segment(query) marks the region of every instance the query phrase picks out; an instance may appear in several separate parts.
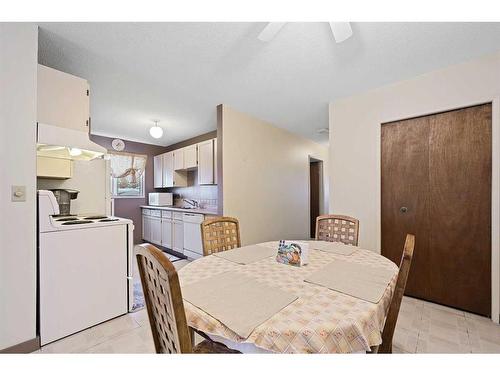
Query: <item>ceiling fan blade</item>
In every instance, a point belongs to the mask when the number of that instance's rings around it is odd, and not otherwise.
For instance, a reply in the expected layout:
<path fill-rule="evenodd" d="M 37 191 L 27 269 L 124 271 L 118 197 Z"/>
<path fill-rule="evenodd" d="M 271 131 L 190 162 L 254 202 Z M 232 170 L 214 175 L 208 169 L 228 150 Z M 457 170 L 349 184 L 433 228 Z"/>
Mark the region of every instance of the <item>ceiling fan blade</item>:
<path fill-rule="evenodd" d="M 346 40 L 352 36 L 353 34 L 352 29 L 349 22 L 329 22 L 334 37 L 336 42 L 336 43 L 340 43 Z"/>
<path fill-rule="evenodd" d="M 268 42 L 273 39 L 285 24 L 287 22 L 269 22 L 265 27 L 258 36 L 258 39 L 264 42 Z"/>

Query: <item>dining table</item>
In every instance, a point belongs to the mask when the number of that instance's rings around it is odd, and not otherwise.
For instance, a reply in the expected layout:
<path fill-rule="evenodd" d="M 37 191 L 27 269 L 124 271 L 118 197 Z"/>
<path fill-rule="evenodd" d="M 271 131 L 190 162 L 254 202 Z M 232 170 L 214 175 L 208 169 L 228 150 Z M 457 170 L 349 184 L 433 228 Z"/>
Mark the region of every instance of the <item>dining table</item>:
<path fill-rule="evenodd" d="M 397 280 L 398 266 L 375 251 L 356 247 L 350 255 L 320 251 L 309 245 L 308 264 L 298 267 L 276 262 L 276 256 L 268 256 L 248 264 L 240 264 L 216 255 L 206 256 L 191 262 L 179 270 L 178 274 L 181 287 L 181 291 L 191 285 L 203 285 L 203 281 L 227 272 L 255 280 L 261 286 L 266 285 L 272 288 L 278 288 L 283 294 L 297 296 L 295 300 L 260 324 L 246 337 L 240 336 L 216 318 L 183 298 L 187 324 L 196 331 L 201 331 L 214 340 L 245 353 L 350 353 L 369 352 L 371 347 L 381 344 L 381 333 Z M 335 261 L 350 262 L 384 270 L 391 275 L 390 280 L 376 303 L 316 284 L 305 281 L 312 275 L 316 274 Z M 257 245 L 278 250 L 279 241 L 269 241 Z"/>

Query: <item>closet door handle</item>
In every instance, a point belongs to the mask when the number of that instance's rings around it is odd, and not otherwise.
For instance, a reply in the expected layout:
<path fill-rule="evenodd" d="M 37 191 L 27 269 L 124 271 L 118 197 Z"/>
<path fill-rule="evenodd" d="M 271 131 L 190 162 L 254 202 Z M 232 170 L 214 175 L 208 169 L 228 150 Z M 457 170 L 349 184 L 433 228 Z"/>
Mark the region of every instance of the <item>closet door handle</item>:
<path fill-rule="evenodd" d="M 408 208 L 404 206 L 400 208 L 400 212 L 402 213 L 406 213 L 408 210 Z"/>

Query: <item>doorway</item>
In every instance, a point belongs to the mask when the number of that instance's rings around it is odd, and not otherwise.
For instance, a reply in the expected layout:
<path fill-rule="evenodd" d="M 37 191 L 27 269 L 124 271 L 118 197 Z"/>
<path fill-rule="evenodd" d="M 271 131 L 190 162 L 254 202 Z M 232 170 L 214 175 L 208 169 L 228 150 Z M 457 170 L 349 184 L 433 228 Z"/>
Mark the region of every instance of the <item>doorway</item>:
<path fill-rule="evenodd" d="M 316 219 L 320 214 L 321 210 L 322 184 L 322 172 L 323 162 L 316 159 L 310 158 L 310 174 L 309 178 L 310 194 L 309 200 L 310 214 L 310 237 L 315 239 L 316 223 Z"/>
<path fill-rule="evenodd" d="M 486 316 L 491 316 L 491 208 L 492 156 L 492 107 L 491 103 L 426 116 L 383 124 L 381 132 L 382 234 L 382 254 L 398 264 L 406 233 L 416 234 L 416 244 L 413 262 L 405 294 Z"/>

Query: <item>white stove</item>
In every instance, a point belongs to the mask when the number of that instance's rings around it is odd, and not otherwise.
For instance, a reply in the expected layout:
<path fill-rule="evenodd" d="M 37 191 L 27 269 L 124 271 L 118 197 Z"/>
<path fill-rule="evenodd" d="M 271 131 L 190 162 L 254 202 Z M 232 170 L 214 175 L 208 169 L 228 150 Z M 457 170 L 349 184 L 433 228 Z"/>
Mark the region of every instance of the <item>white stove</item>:
<path fill-rule="evenodd" d="M 46 344 L 126 313 L 133 308 L 133 222 L 128 219 L 103 215 L 73 215 L 63 216 L 59 215 L 59 207 L 53 193 L 47 190 L 38 190 L 38 220 L 39 238 L 38 242 L 39 270 L 39 320 L 41 345 Z"/>
<path fill-rule="evenodd" d="M 59 206 L 53 193 L 48 190 L 38 190 L 39 220 L 39 232 L 43 233 L 64 230 L 71 230 L 95 227 L 115 225 L 121 225 L 125 224 L 130 225 L 134 225 L 131 220 L 118 217 L 102 215 L 98 214 L 94 215 L 59 215 Z"/>

